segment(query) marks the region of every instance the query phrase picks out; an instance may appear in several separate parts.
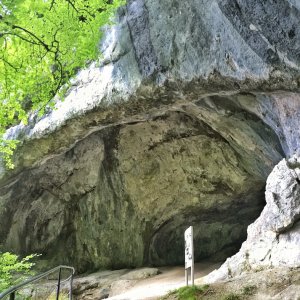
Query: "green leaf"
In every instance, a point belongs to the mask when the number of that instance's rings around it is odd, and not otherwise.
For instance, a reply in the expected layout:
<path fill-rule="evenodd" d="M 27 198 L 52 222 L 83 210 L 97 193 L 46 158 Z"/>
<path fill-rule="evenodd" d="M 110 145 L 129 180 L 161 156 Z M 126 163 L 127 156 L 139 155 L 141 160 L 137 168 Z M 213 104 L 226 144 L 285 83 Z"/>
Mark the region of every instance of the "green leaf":
<path fill-rule="evenodd" d="M 34 264 L 31 260 L 40 255 L 32 254 L 21 259 L 16 255 L 9 252 L 4 253 L 0 253 L 0 291 L 4 290 L 24 279 L 24 276 L 31 275 L 31 270 Z"/>
<path fill-rule="evenodd" d="M 9 168 L 13 167 L 11 156 L 15 148 L 16 142 L 11 143 L 3 140 L 3 133 L 5 129 L 21 121 L 26 124 L 29 114 L 35 111 L 42 115 L 54 96 L 60 91 L 63 86 L 68 86 L 69 81 L 79 68 L 84 68 L 87 62 L 95 59 L 99 55 L 98 48 L 101 33 L 99 29 L 102 25 L 110 23 L 110 19 L 117 8 L 126 2 L 121 0 L 108 1 L 104 0 L 78 0 L 74 1 L 64 0 L 0 0 L 0 14 L 2 18 L 0 24 L 0 154 Z"/>

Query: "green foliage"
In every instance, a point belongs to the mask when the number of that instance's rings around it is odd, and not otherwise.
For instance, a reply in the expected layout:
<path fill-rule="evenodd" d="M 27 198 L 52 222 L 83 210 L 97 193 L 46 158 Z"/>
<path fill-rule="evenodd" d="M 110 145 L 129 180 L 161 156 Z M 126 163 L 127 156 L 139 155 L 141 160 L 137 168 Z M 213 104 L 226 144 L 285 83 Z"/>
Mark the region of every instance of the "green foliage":
<path fill-rule="evenodd" d="M 186 286 L 175 290 L 171 292 L 167 295 L 167 299 L 171 295 L 176 297 L 176 299 L 181 300 L 195 300 L 205 292 L 209 287 L 208 285 L 203 285 L 205 286 Z"/>
<path fill-rule="evenodd" d="M 4 253 L 0 253 L 0 291 L 2 291 L 24 279 L 24 276 L 31 274 L 31 270 L 34 264 L 31 260 L 38 255 L 34 254 L 30 255 L 20 260 L 18 256 L 8 252 Z"/>
<path fill-rule="evenodd" d="M 253 285 L 246 285 L 248 286 L 244 286 L 242 292 L 243 295 L 251 296 L 251 295 L 255 294 L 255 293 L 257 290 L 257 286 Z"/>
<path fill-rule="evenodd" d="M 59 300 L 69 300 L 69 295 L 65 293 L 60 293 Z M 55 292 L 51 294 L 46 300 L 56 300 L 56 292 Z"/>
<path fill-rule="evenodd" d="M 226 295 L 221 299 L 224 300 L 240 300 L 241 298 L 239 294 L 234 293 L 230 293 Z"/>
<path fill-rule="evenodd" d="M 9 169 L 11 169 L 13 168 L 13 164 L 11 158 L 15 149 L 17 145 L 18 141 L 14 140 L 2 140 L 0 134 L 0 153 L 6 163 L 6 167 Z"/>
<path fill-rule="evenodd" d="M 86 65 L 89 61 L 94 60 L 98 57 L 98 46 L 101 35 L 99 27 L 109 23 L 113 12 L 126 0 L 0 0 L 0 151 L 8 163 L 8 167 L 13 167 L 9 158 L 15 147 L 15 143 L 11 143 L 3 140 L 3 134 L 8 127 L 21 121 L 26 124 L 29 113 L 36 110 L 42 116 L 47 105 L 54 105 L 51 102 L 62 86 L 68 84 L 69 80 L 78 70 Z"/>

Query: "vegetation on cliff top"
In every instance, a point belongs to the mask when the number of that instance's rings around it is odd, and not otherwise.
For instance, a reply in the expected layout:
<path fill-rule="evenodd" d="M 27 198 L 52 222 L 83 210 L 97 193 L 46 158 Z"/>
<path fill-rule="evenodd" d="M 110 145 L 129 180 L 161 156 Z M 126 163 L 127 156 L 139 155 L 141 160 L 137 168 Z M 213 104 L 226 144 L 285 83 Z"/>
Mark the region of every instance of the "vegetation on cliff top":
<path fill-rule="evenodd" d="M 3 135 L 8 127 L 19 122 L 27 123 L 30 113 L 37 112 L 42 115 L 46 107 L 51 104 L 53 98 L 78 70 L 86 65 L 86 63 L 97 58 L 99 41 L 101 37 L 100 27 L 110 22 L 110 18 L 117 7 L 122 4 L 124 0 L 13 0 L 0 0 L 0 7 L 0 145 L 0 154 L 5 160 L 8 167 L 12 167 L 10 157 L 16 145 L 16 141 L 8 141 L 3 139 Z"/>

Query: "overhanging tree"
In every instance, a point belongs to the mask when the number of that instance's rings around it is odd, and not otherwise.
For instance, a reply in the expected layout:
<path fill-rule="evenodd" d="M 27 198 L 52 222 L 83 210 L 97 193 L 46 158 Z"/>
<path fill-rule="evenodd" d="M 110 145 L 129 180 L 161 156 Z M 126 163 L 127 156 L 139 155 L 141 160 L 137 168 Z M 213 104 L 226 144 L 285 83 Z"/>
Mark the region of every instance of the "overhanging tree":
<path fill-rule="evenodd" d="M 99 54 L 100 27 L 108 23 L 116 8 L 123 4 L 124 0 L 0 0 L 0 152 L 8 167 L 13 167 L 10 158 L 16 145 L 16 141 L 8 141 L 3 139 L 3 135 L 8 127 L 21 121 L 26 123 L 30 112 L 37 111 L 42 115 L 46 106 L 51 104 L 52 99 L 79 69 L 85 66 L 87 62 L 96 59 Z"/>

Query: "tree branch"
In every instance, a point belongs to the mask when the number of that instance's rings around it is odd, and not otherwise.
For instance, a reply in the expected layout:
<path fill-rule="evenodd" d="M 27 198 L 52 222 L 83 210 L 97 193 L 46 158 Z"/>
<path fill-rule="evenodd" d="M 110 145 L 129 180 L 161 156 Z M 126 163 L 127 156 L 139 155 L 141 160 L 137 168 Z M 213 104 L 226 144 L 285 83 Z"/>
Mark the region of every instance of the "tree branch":
<path fill-rule="evenodd" d="M 17 25 L 11 25 L 12 27 L 12 29 L 19 29 L 25 32 L 34 38 L 48 51 L 50 51 L 50 50 L 49 46 L 33 33 L 25 28 L 22 27 Z"/>
<path fill-rule="evenodd" d="M 22 67 L 16 67 L 8 61 L 3 57 L 0 57 L 1 60 L 6 64 L 12 68 L 16 71 L 17 71 Z"/>
<path fill-rule="evenodd" d="M 0 33 L 0 37 L 7 35 L 12 35 L 17 37 L 29 43 L 36 45 L 40 45 L 40 44 L 35 42 L 35 41 L 27 39 L 16 33 L 10 32 L 2 32 L 4 33 Z"/>

